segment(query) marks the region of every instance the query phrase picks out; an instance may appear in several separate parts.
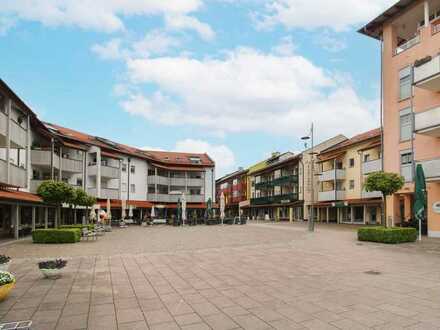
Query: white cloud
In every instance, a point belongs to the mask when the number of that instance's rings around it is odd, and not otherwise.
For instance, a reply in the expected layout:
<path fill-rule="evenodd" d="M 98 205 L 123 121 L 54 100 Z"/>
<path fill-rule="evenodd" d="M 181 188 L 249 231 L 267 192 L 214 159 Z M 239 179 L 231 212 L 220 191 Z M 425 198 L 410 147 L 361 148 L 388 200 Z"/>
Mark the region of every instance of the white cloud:
<path fill-rule="evenodd" d="M 160 30 L 153 30 L 145 34 L 143 38 L 133 41 L 115 38 L 101 44 L 94 44 L 91 48 L 92 52 L 98 55 L 101 59 L 108 60 L 113 60 L 133 58 L 140 58 L 163 54 L 180 45 L 180 41 Z"/>
<path fill-rule="evenodd" d="M 230 148 L 225 145 L 214 145 L 202 140 L 190 139 L 186 139 L 177 142 L 176 144 L 175 151 L 183 152 L 206 153 L 213 159 L 216 164 L 216 176 L 219 177 L 233 170 L 236 166 L 236 162 L 234 154 Z"/>
<path fill-rule="evenodd" d="M 327 51 L 332 52 L 334 53 L 339 52 L 347 48 L 347 44 L 346 44 L 345 40 L 340 37 L 330 35 L 329 33 L 320 33 L 315 39 L 315 43 L 322 48 Z"/>
<path fill-rule="evenodd" d="M 204 37 L 209 34 L 210 27 L 206 24 L 199 21 L 194 17 L 188 15 L 200 9 L 203 4 L 202 0 L 90 0 L 2 0 L 0 8 L 0 16 L 29 21 L 39 22 L 46 26 L 76 26 L 85 29 L 90 29 L 107 32 L 113 32 L 126 29 L 123 20 L 127 16 L 139 16 L 162 15 L 168 17 L 178 17 L 181 22 L 180 27 L 170 22 L 172 28 L 191 29 L 199 33 Z M 166 21 L 170 21 L 167 17 Z"/>
<path fill-rule="evenodd" d="M 354 90 L 352 81 L 343 74 L 327 72 L 300 55 L 281 56 L 273 53 L 262 53 L 252 49 L 237 49 L 220 58 L 197 59 L 186 57 L 164 57 L 141 59 L 131 59 L 127 61 L 128 76 L 131 87 L 121 99 L 121 104 L 124 110 L 130 113 L 164 125 L 187 125 L 200 127 L 210 132 L 234 133 L 239 132 L 261 132 L 296 137 L 303 134 L 312 120 L 316 124 L 318 137 L 324 138 L 341 133 L 351 135 L 377 126 L 376 114 L 371 102 L 360 98 Z M 150 91 L 152 86 L 156 86 L 156 92 L 147 92 L 143 89 L 145 83 Z"/>
<path fill-rule="evenodd" d="M 203 39 L 208 41 L 212 40 L 216 36 L 214 32 L 208 24 L 200 22 L 199 20 L 193 17 L 185 15 L 166 15 L 166 22 L 168 27 L 178 30 L 183 30 L 188 29 L 196 31 Z"/>
<path fill-rule="evenodd" d="M 354 25 L 359 24 L 371 19 L 396 2 L 396 0 L 331 0 L 333 1 L 323 0 L 312 1 L 308 0 L 270 0 L 266 5 L 265 11 L 256 14 L 257 26 L 261 28 L 267 28 L 279 24 L 283 25 L 288 28 L 297 28 L 314 29 L 327 27 L 337 31 L 345 30 Z"/>
<path fill-rule="evenodd" d="M 294 54 L 295 50 L 295 45 L 293 42 L 293 38 L 290 36 L 285 36 L 280 40 L 279 44 L 272 48 L 272 51 L 276 54 L 283 56 L 289 56 Z"/>

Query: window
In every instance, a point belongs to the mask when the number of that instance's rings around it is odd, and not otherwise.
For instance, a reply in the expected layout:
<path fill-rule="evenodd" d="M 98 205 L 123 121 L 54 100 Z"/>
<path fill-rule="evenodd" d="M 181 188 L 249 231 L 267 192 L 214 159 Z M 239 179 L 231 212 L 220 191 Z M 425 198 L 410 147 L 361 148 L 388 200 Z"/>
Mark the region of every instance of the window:
<path fill-rule="evenodd" d="M 354 167 L 355 163 L 355 162 L 354 158 L 350 158 L 349 161 L 349 166 L 350 168 Z"/>
<path fill-rule="evenodd" d="M 155 187 L 155 185 L 153 184 L 149 184 L 148 187 L 148 193 L 150 194 L 154 194 L 156 192 Z"/>
<path fill-rule="evenodd" d="M 128 164 L 124 163 L 122 165 L 122 172 L 126 172 L 127 170 L 127 165 Z"/>
<path fill-rule="evenodd" d="M 233 181 L 233 185 L 237 185 L 238 183 L 238 179 L 234 179 Z"/>
<path fill-rule="evenodd" d="M 190 162 L 193 164 L 201 164 L 201 160 L 200 157 L 194 156 L 190 156 L 192 157 L 189 157 Z"/>
<path fill-rule="evenodd" d="M 155 169 L 153 168 L 149 168 L 148 171 L 148 176 L 154 176 L 155 174 Z"/>
<path fill-rule="evenodd" d="M 121 186 L 122 192 L 127 192 L 127 184 L 126 183 L 122 183 L 122 188 Z"/>
<path fill-rule="evenodd" d="M 130 184 L 130 191 L 131 193 L 135 193 L 136 192 L 135 185 L 136 184 Z"/>
<path fill-rule="evenodd" d="M 400 174 L 405 178 L 405 182 L 411 182 L 412 180 L 412 155 L 411 150 L 402 150 L 404 151 L 400 151 Z"/>
<path fill-rule="evenodd" d="M 366 162 L 370 161 L 370 154 L 364 154 L 364 162 Z"/>
<path fill-rule="evenodd" d="M 408 108 L 401 110 L 399 114 L 400 116 L 400 141 L 406 141 L 411 139 L 412 135 L 412 115 L 411 108 Z"/>
<path fill-rule="evenodd" d="M 350 180 L 349 183 L 349 189 L 352 190 L 354 189 L 355 185 L 355 181 L 354 180 Z"/>
<path fill-rule="evenodd" d="M 410 97 L 411 95 L 411 88 L 412 90 L 411 81 L 411 69 L 409 66 L 399 71 L 399 80 L 400 78 L 399 85 L 399 99 L 402 100 Z"/>
<path fill-rule="evenodd" d="M 77 186 L 82 186 L 83 184 L 83 180 L 81 178 L 77 178 L 76 183 Z"/>
<path fill-rule="evenodd" d="M 135 167 L 136 166 L 132 165 L 130 167 L 130 172 L 133 174 L 135 174 Z"/>

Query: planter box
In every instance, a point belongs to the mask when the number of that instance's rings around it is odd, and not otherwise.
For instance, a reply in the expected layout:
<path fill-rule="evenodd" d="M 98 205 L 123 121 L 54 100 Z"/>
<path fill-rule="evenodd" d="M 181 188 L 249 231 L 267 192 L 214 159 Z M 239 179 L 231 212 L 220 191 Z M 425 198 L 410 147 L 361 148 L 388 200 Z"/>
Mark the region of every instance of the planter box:
<path fill-rule="evenodd" d="M 54 279 L 60 278 L 62 275 L 62 270 L 64 269 L 40 269 L 41 273 L 43 274 L 45 278 Z"/>
<path fill-rule="evenodd" d="M 0 301 L 2 301 L 6 299 L 15 286 L 15 282 L 7 284 L 6 285 L 0 286 Z"/>

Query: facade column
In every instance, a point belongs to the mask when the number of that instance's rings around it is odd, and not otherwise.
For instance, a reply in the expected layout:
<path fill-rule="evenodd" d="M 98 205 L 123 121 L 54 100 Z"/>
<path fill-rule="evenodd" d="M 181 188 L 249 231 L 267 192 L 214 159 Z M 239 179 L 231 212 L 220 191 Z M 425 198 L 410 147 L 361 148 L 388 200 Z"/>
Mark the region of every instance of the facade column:
<path fill-rule="evenodd" d="M 31 168 L 31 128 L 30 117 L 28 114 L 27 119 L 27 137 L 26 156 L 26 178 L 27 178 L 26 182 L 26 186 L 29 191 L 30 191 L 30 185 L 32 173 Z"/>
<path fill-rule="evenodd" d="M 36 208 L 34 205 L 32 208 L 32 231 L 34 231 L 36 226 Z"/>
<path fill-rule="evenodd" d="M 11 182 L 10 175 L 10 146 L 11 126 L 11 119 L 12 105 L 12 101 L 9 99 L 7 99 L 6 104 L 7 118 L 7 122 L 6 129 L 7 127 L 6 146 L 6 182 L 9 183 Z"/>
<path fill-rule="evenodd" d="M 77 222 L 77 209 L 75 208 L 73 209 L 74 215 L 73 213 L 74 217 L 74 223 L 76 226 Z"/>
<path fill-rule="evenodd" d="M 15 239 L 19 239 L 19 227 L 21 222 L 20 219 L 21 213 L 20 211 L 21 209 L 19 204 L 16 204 L 14 210 L 14 223 L 15 221 L 14 230 L 14 237 Z"/>
<path fill-rule="evenodd" d="M 411 197 L 409 194 L 405 194 L 404 197 L 404 215 L 402 215 L 403 221 L 407 221 L 411 219 L 412 217 L 412 208 Z"/>
<path fill-rule="evenodd" d="M 341 223 L 340 218 L 340 208 L 339 207 L 335 210 L 337 210 L 337 224 L 340 224 Z"/>
<path fill-rule="evenodd" d="M 353 206 L 350 206 L 350 222 L 353 223 L 354 221 L 354 210 Z"/>
<path fill-rule="evenodd" d="M 292 223 L 293 221 L 293 209 L 291 206 L 289 209 L 289 222 Z"/>
<path fill-rule="evenodd" d="M 316 209 L 317 217 L 317 222 L 321 222 L 321 209 L 317 207 Z"/>
<path fill-rule="evenodd" d="M 363 206 L 363 223 L 366 224 L 367 222 L 367 208 L 365 204 Z"/>
<path fill-rule="evenodd" d="M 425 27 L 429 27 L 429 2 L 426 0 L 424 2 L 424 25 Z"/>
<path fill-rule="evenodd" d="M 44 214 L 45 229 L 49 228 L 48 227 L 48 207 L 45 207 Z"/>
<path fill-rule="evenodd" d="M 326 207 L 326 222 L 328 225 L 329 221 L 329 207 Z"/>

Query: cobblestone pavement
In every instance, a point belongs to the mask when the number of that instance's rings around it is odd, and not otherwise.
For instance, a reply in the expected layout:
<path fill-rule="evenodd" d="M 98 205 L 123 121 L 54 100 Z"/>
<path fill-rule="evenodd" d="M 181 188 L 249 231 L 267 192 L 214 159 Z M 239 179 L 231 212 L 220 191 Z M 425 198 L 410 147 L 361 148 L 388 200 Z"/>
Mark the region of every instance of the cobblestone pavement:
<path fill-rule="evenodd" d="M 155 228 L 132 227 L 107 234 L 96 242 L 84 242 L 72 245 L 43 246 L 24 241 L 2 248 L 0 252 L 14 256 L 11 271 L 17 275 L 17 286 L 10 297 L 0 304 L 1 321 L 32 319 L 37 329 L 268 329 L 440 329 L 440 270 L 439 255 L 418 244 L 395 246 L 361 243 L 356 242 L 354 230 L 346 227 L 319 226 L 314 234 L 307 233 L 303 224 L 249 224 L 245 226 L 200 226 L 192 228 L 159 227 Z M 37 256 L 62 256 L 69 259 L 62 279 L 54 280 L 43 279 L 36 266 Z"/>

